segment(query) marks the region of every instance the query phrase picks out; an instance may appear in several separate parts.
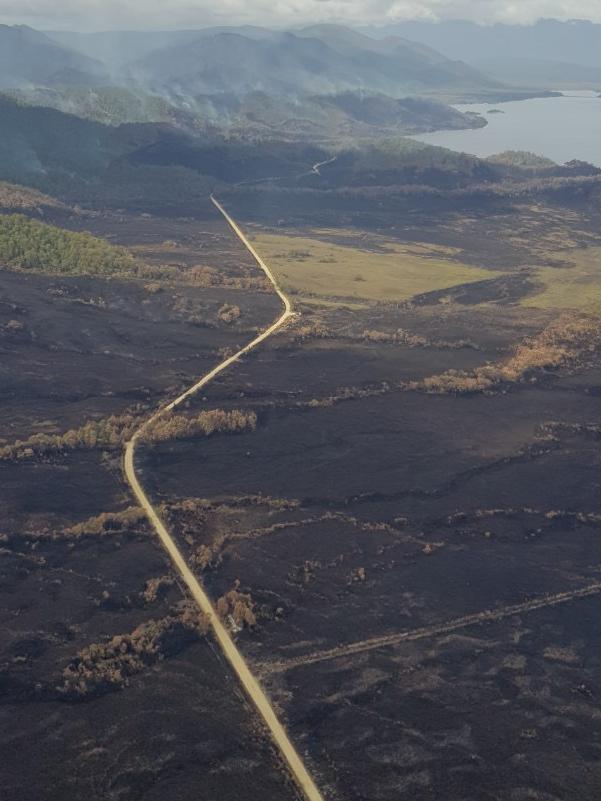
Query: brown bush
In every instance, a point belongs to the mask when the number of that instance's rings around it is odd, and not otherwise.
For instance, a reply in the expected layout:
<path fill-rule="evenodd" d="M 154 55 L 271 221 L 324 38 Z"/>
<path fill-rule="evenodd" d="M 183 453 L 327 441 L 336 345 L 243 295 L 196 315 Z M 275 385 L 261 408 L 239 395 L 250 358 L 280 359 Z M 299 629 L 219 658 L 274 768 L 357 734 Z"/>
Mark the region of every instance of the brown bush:
<path fill-rule="evenodd" d="M 11 209 L 23 209 L 36 210 L 42 207 L 53 208 L 67 208 L 62 203 L 51 197 L 43 194 L 35 190 L 3 182 L 0 182 L 0 207 Z"/>
<path fill-rule="evenodd" d="M 257 625 L 257 621 L 254 609 L 255 605 L 250 595 L 239 592 L 239 582 L 236 582 L 234 588 L 223 596 L 217 601 L 216 608 L 217 614 L 224 620 L 232 619 L 236 627 L 242 628 L 247 627 L 251 628 Z"/>
<path fill-rule="evenodd" d="M 11 319 L 6 323 L 4 327 L 6 331 L 13 332 L 17 332 L 21 331 L 25 329 L 25 324 L 21 321 L 15 319 Z"/>
<path fill-rule="evenodd" d="M 502 383 L 515 383 L 527 378 L 535 371 L 557 368 L 576 360 L 584 354 L 596 350 L 601 344 L 601 326 L 599 318 L 587 315 L 562 316 L 538 335 L 528 338 L 517 347 L 512 357 L 504 363 L 487 365 L 477 368 L 470 373 L 456 370 L 450 370 L 443 374 L 427 378 L 420 382 L 412 382 L 406 386 L 410 389 L 419 389 L 438 394 L 456 393 L 463 394 L 488 391 Z"/>
<path fill-rule="evenodd" d="M 402 344 L 411 347 L 422 347 L 429 344 L 428 340 L 421 336 L 412 334 L 404 329 L 400 328 L 392 333 L 366 329 L 362 333 L 361 338 L 367 341 L 382 343 L 387 343 Z"/>
<path fill-rule="evenodd" d="M 231 433 L 257 429 L 257 413 L 240 410 L 232 410 L 228 411 L 217 409 L 216 410 L 204 411 L 193 417 L 189 417 L 168 412 L 163 414 L 142 431 L 141 438 L 146 442 L 150 443 L 201 436 L 209 436 L 215 433 L 226 432 Z"/>
<path fill-rule="evenodd" d="M 383 382 L 382 384 L 370 387 L 344 387 L 337 390 L 334 394 L 320 398 L 315 398 L 309 401 L 304 404 L 300 403 L 297 405 L 311 408 L 330 407 L 344 401 L 384 395 L 390 392 L 392 388 L 387 382 Z"/>
<path fill-rule="evenodd" d="M 430 340 L 420 335 L 414 334 L 402 328 L 400 328 L 393 332 L 387 332 L 376 330 L 367 329 L 363 331 L 359 338 L 365 341 L 377 343 L 402 345 L 413 348 L 422 347 L 429 347 L 455 350 L 463 348 L 478 349 L 477 345 L 470 340 L 465 339 L 457 340 Z"/>
<path fill-rule="evenodd" d="M 97 421 L 90 421 L 80 428 L 70 430 L 62 434 L 34 434 L 26 440 L 18 440 L 12 444 L 0 447 L 0 460 L 17 460 L 26 458 L 39 457 L 72 450 L 101 448 L 110 450 L 120 448 L 134 433 L 139 423 L 139 419 L 132 415 L 113 416 Z"/>
<path fill-rule="evenodd" d="M 296 342 L 303 342 L 312 339 L 327 339 L 333 337 L 333 333 L 322 320 L 315 319 L 296 326 L 293 330 Z"/>
<path fill-rule="evenodd" d="M 174 585 L 175 581 L 173 577 L 169 575 L 164 575 L 159 577 L 153 578 L 147 581 L 144 589 L 141 594 L 140 594 L 145 603 L 152 603 L 156 601 L 166 590 Z"/>
<path fill-rule="evenodd" d="M 58 689 L 62 695 L 71 699 L 80 699 L 122 687 L 127 684 L 129 678 L 165 656 L 178 650 L 188 641 L 206 636 L 209 629 L 209 620 L 193 602 L 186 600 L 177 605 L 168 616 L 141 624 L 130 634 L 114 636 L 109 642 L 92 644 L 82 649 L 62 673 L 63 685 Z"/>
<path fill-rule="evenodd" d="M 347 584 L 351 584 L 362 583 L 366 582 L 367 578 L 366 571 L 364 567 L 359 567 L 350 571 L 347 577 Z"/>
<path fill-rule="evenodd" d="M 241 311 L 238 306 L 225 303 L 219 308 L 217 315 L 220 320 L 226 324 L 230 324 L 234 322 L 239 319 L 241 315 Z"/>
<path fill-rule="evenodd" d="M 104 536 L 133 530 L 138 532 L 142 529 L 147 529 L 147 515 L 141 507 L 131 507 L 121 512 L 115 512 L 103 513 L 63 530 L 62 536 L 69 538 L 79 538 L 85 536 Z"/>
<path fill-rule="evenodd" d="M 186 270 L 180 274 L 185 281 L 196 286 L 207 287 L 224 287 L 237 289 L 263 291 L 269 290 L 269 285 L 264 276 L 260 275 L 232 276 L 227 275 L 213 267 L 204 265 L 197 265 Z"/>

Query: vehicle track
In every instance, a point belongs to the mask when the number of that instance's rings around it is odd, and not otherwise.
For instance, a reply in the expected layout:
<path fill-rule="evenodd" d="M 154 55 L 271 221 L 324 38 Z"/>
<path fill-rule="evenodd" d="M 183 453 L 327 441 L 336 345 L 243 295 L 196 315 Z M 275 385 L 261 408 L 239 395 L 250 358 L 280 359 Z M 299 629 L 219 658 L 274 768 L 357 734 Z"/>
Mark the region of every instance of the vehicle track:
<path fill-rule="evenodd" d="M 226 628 L 215 611 L 209 596 L 187 564 L 174 539 L 166 527 L 144 490 L 137 475 L 135 463 L 136 447 L 145 431 L 163 415 L 175 409 L 215 378 L 282 328 L 295 315 L 289 299 L 280 288 L 271 270 L 259 255 L 243 232 L 218 201 L 211 194 L 211 201 L 266 275 L 284 305 L 284 311 L 279 318 L 262 333 L 236 353 L 223 361 L 177 398 L 160 409 L 143 424 L 125 446 L 124 461 L 125 476 L 139 504 L 144 510 L 174 565 L 202 612 L 208 616 L 214 637 L 249 698 L 262 719 L 298 787 L 308 801 L 325 801 L 278 718 L 270 702 Z"/>
<path fill-rule="evenodd" d="M 516 615 L 558 605 L 582 598 L 601 594 L 601 583 L 596 583 L 571 591 L 538 597 L 521 603 L 483 611 L 438 624 L 407 631 L 364 640 L 286 660 L 261 663 L 257 666 L 261 675 L 280 673 L 299 667 L 351 656 L 373 650 L 446 634 L 474 625 L 498 621 Z"/>

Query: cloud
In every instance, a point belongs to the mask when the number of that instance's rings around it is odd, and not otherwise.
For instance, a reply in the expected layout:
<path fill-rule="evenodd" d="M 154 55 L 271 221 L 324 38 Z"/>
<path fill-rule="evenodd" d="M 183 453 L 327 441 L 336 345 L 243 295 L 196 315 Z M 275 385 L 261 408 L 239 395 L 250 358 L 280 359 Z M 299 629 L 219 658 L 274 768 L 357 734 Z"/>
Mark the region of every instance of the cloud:
<path fill-rule="evenodd" d="M 20 23 L 44 28 L 74 28 L 86 30 L 136 28 L 168 28 L 250 24 L 282 27 L 322 21 L 351 24 L 368 23 L 380 24 L 411 19 L 437 20 L 452 19 L 468 19 L 484 24 L 499 22 L 529 24 L 543 17 L 562 19 L 588 19 L 601 22 L 601 0 L 443 0 L 222 0 L 218 3 L 207 0 L 126 0 L 45 0 L 0 0 L 0 21 L 10 25 Z"/>

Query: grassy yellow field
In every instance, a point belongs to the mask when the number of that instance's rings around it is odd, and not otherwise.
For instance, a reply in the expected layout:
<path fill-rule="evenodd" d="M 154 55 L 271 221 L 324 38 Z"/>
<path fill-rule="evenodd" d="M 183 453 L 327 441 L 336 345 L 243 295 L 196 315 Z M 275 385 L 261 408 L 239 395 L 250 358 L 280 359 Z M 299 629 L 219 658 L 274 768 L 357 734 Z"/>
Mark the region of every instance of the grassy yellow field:
<path fill-rule="evenodd" d="M 360 236 L 346 232 L 344 244 L 323 240 L 309 232 L 305 237 L 260 232 L 253 237 L 253 244 L 272 269 L 285 289 L 295 294 L 323 298 L 333 298 L 375 301 L 401 301 L 425 292 L 449 288 L 455 285 L 493 278 L 492 272 L 441 256 L 441 249 L 421 243 L 407 245 L 378 239 L 375 247 L 373 237 L 368 244 L 363 244 Z"/>
<path fill-rule="evenodd" d="M 555 258 L 565 261 L 570 266 L 562 267 L 542 267 L 537 270 L 536 277 L 543 287 L 540 293 L 523 299 L 522 305 L 531 308 L 577 309 L 596 312 L 601 311 L 601 247 L 589 247 L 553 253 Z"/>

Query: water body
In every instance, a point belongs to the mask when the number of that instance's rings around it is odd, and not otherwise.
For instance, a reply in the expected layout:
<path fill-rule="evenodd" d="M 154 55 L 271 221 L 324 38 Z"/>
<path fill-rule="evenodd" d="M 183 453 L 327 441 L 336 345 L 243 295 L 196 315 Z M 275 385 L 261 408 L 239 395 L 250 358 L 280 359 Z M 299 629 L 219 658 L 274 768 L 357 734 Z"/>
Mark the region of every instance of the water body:
<path fill-rule="evenodd" d="M 459 110 L 479 113 L 487 119 L 488 125 L 482 129 L 458 131 L 441 131 L 412 137 L 422 142 L 485 157 L 509 150 L 530 151 L 562 164 L 573 159 L 580 159 L 601 167 L 601 98 L 594 92 L 564 92 L 561 97 L 541 98 L 498 104 L 472 104 L 455 106 Z M 488 113 L 493 109 L 497 109 L 503 113 Z"/>

